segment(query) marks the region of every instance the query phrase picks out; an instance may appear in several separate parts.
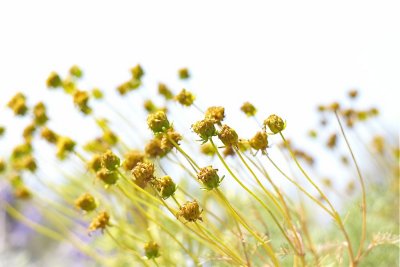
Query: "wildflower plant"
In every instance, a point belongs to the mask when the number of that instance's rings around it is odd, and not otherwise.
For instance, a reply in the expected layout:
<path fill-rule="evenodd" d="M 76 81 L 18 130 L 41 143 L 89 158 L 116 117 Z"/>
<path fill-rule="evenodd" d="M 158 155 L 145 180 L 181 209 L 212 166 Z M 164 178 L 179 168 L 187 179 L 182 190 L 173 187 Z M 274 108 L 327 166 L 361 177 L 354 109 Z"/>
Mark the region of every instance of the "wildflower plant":
<path fill-rule="evenodd" d="M 84 78 L 84 71 L 77 65 L 71 67 L 65 77 L 52 71 L 45 82 L 49 95 L 60 91 L 75 110 L 98 134 L 87 140 L 80 140 L 80 131 L 85 131 L 78 122 L 73 121 L 75 131 L 69 135 L 53 127 L 52 120 L 57 120 L 57 114 L 50 113 L 52 103 L 38 102 L 31 107 L 28 96 L 18 91 L 8 102 L 9 115 L 26 123 L 20 133 L 22 141 L 0 158 L 0 182 L 8 185 L 13 194 L 12 200 L 5 201 L 1 206 L 10 217 L 27 225 L 39 234 L 60 244 L 69 243 L 99 266 L 396 266 L 398 259 L 399 233 L 398 224 L 399 152 L 397 140 L 385 132 L 374 132 L 369 123 L 379 124 L 379 111 L 375 108 L 358 108 L 356 102 L 360 95 L 358 91 L 350 90 L 347 103 L 334 102 L 317 107 L 323 123 L 308 132 L 315 147 L 324 147 L 330 164 L 336 163 L 351 177 L 345 186 L 338 184 L 339 180 L 319 173 L 318 164 L 321 157 L 314 157 L 313 149 L 301 148 L 295 136 L 288 140 L 286 128 L 290 128 L 290 122 L 275 114 L 268 115 L 247 101 L 236 109 L 244 113 L 239 119 L 254 121 L 255 132 L 248 136 L 243 136 L 242 129 L 229 120 L 229 113 L 223 106 L 211 106 L 202 111 L 201 96 L 195 97 L 191 91 L 184 89 L 178 92 L 163 83 L 158 83 L 153 94 L 150 89 L 142 90 L 149 76 L 140 64 L 130 69 L 130 78 L 115 86 L 114 92 L 92 88 L 83 88 L 79 81 Z M 26 215 L 25 207 L 35 207 L 42 218 L 36 221 Z M 192 76 L 190 71 L 184 67 L 178 71 L 178 79 L 183 83 Z M 8 142 L 7 130 L 15 125 L 0 126 L 0 142 Z M 141 89 L 142 105 L 132 105 L 130 96 Z M 182 122 L 181 110 L 201 119 Z M 368 133 L 370 144 L 364 142 L 358 135 L 360 128 Z M 364 154 L 354 148 L 352 141 L 357 141 L 368 152 Z M 112 93 L 118 96 L 118 103 L 107 102 Z M 370 163 L 375 167 L 368 169 L 361 161 Z M 341 208 L 336 202 L 337 198 L 343 199 Z M 129 113 L 121 111 L 123 106 L 129 107 Z M 258 123 L 258 119 L 264 119 L 263 125 Z"/>

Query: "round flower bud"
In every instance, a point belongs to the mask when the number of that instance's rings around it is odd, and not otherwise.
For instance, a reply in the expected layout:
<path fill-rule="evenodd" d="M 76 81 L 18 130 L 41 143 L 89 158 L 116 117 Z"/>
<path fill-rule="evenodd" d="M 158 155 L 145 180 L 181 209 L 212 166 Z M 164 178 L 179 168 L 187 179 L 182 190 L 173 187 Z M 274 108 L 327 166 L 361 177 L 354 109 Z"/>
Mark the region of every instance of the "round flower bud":
<path fill-rule="evenodd" d="M 156 112 L 149 114 L 147 118 L 147 123 L 149 128 L 155 133 L 163 132 L 167 130 L 170 126 L 169 122 L 165 113 L 166 112 L 160 111 L 156 111 Z"/>
<path fill-rule="evenodd" d="M 100 170 L 102 167 L 102 156 L 100 155 L 94 155 L 90 161 L 89 161 L 87 165 L 89 170 L 96 172 Z"/>
<path fill-rule="evenodd" d="M 103 99 L 104 96 L 102 91 L 98 88 L 93 88 L 95 89 L 92 89 L 91 93 L 94 98 L 100 100 L 98 99 Z"/>
<path fill-rule="evenodd" d="M 60 137 L 58 138 L 57 139 L 57 150 L 56 154 L 58 158 L 63 159 L 66 157 L 67 152 L 71 152 L 74 150 L 76 143 L 71 139 L 67 137 Z"/>
<path fill-rule="evenodd" d="M 268 137 L 266 132 L 264 131 L 259 131 L 261 132 L 257 132 L 254 137 L 249 140 L 249 143 L 252 148 L 256 150 L 265 150 L 268 146 Z"/>
<path fill-rule="evenodd" d="M 5 172 L 6 168 L 6 164 L 4 160 L 1 158 L 0 159 L 0 174 L 4 172 Z"/>
<path fill-rule="evenodd" d="M 45 139 L 47 142 L 55 144 L 56 142 L 57 144 L 58 136 L 54 131 L 53 131 L 46 127 L 43 127 L 41 131 L 41 137 Z"/>
<path fill-rule="evenodd" d="M 102 154 L 101 163 L 102 161 L 102 167 L 106 168 L 108 170 L 113 171 L 117 169 L 120 165 L 120 161 L 119 157 L 115 155 L 112 151 L 109 150 Z"/>
<path fill-rule="evenodd" d="M 167 100 L 171 100 L 173 98 L 173 94 L 171 90 L 164 84 L 163 83 L 159 83 L 158 86 L 158 91 L 160 95 L 165 96 L 163 97 Z"/>
<path fill-rule="evenodd" d="M 191 106 L 193 103 L 195 99 L 195 96 L 190 92 L 185 89 L 182 89 L 182 90 L 179 94 L 175 96 L 175 100 L 176 100 L 181 104 L 184 106 Z"/>
<path fill-rule="evenodd" d="M 74 65 L 69 69 L 69 71 L 70 75 L 77 78 L 81 78 L 83 76 L 83 72 L 82 71 L 79 67 L 80 66 Z"/>
<path fill-rule="evenodd" d="M 226 157 L 231 156 L 231 157 L 235 156 L 235 151 L 232 146 L 226 146 L 223 151 L 223 156 Z"/>
<path fill-rule="evenodd" d="M 154 170 L 155 172 L 154 164 L 150 162 L 140 162 L 132 169 L 132 173 L 135 178 L 135 181 L 139 186 L 144 187 L 146 186 L 148 182 L 152 181 L 154 178 Z"/>
<path fill-rule="evenodd" d="M 16 198 L 24 200 L 31 198 L 32 195 L 30 191 L 27 187 L 23 186 L 20 186 L 15 189 L 14 194 Z"/>
<path fill-rule="evenodd" d="M 176 184 L 175 184 L 170 176 L 165 176 L 161 178 L 160 178 L 155 181 L 155 187 L 160 194 L 163 199 L 167 199 L 168 198 L 174 194 L 176 190 Z"/>
<path fill-rule="evenodd" d="M 33 109 L 34 120 L 37 125 L 41 125 L 45 124 L 48 120 L 48 118 L 46 112 L 46 107 L 43 102 L 40 102 L 36 104 Z"/>
<path fill-rule="evenodd" d="M 202 221 L 201 215 L 202 211 L 200 209 L 197 201 L 195 200 L 193 201 L 188 201 L 180 207 L 180 209 L 178 212 L 177 217 L 183 217 L 186 221 L 190 222 L 194 222 L 198 220 Z"/>
<path fill-rule="evenodd" d="M 248 117 L 255 116 L 257 112 L 257 110 L 254 106 L 254 105 L 249 102 L 245 102 L 241 107 L 241 111 L 247 115 Z"/>
<path fill-rule="evenodd" d="M 74 103 L 79 109 L 79 110 L 85 114 L 89 114 L 91 112 L 91 108 L 88 106 L 89 98 L 90 98 L 89 93 L 85 91 L 80 91 L 78 90 L 74 93 L 73 98 Z"/>
<path fill-rule="evenodd" d="M 212 106 L 207 109 L 205 113 L 205 118 L 210 120 L 214 123 L 216 124 L 220 124 L 223 120 L 225 116 L 224 111 L 225 113 L 225 111 L 224 107 L 216 106 Z"/>
<path fill-rule="evenodd" d="M 197 175 L 198 180 L 204 185 L 206 189 L 211 190 L 218 187 L 221 181 L 221 180 L 217 173 L 218 170 L 217 169 L 213 169 L 212 166 L 206 166 L 208 167 L 201 168 L 198 174 Z"/>
<path fill-rule="evenodd" d="M 110 217 L 108 213 L 106 212 L 101 212 L 98 216 L 94 218 L 90 224 L 89 228 L 89 232 L 95 231 L 99 229 L 100 229 L 103 231 L 109 224 Z"/>
<path fill-rule="evenodd" d="M 202 140 L 205 141 L 209 140 L 212 136 L 216 136 L 218 134 L 217 133 L 216 129 L 212 120 L 208 119 L 204 119 L 204 120 L 199 121 L 192 125 L 192 128 L 195 133 L 199 135 Z"/>
<path fill-rule="evenodd" d="M 267 126 L 268 126 L 272 133 L 276 134 L 280 132 L 285 129 L 285 124 L 283 120 L 278 116 L 274 114 L 272 115 L 271 115 L 264 121 L 264 125 Z"/>
<path fill-rule="evenodd" d="M 216 151 L 213 145 L 209 143 L 207 143 L 203 144 L 200 148 L 201 153 L 202 153 L 209 156 L 214 156 L 216 153 Z"/>
<path fill-rule="evenodd" d="M 336 147 L 337 141 L 337 134 L 333 133 L 335 134 L 332 134 L 330 135 L 326 144 L 328 147 L 329 148 L 334 149 L 332 148 Z"/>
<path fill-rule="evenodd" d="M 218 135 L 219 138 L 225 146 L 237 146 L 238 144 L 238 136 L 235 130 L 230 127 L 226 125 L 223 125 Z"/>
<path fill-rule="evenodd" d="M 62 81 L 59 75 L 55 72 L 51 72 L 49 76 L 46 81 L 46 84 L 48 88 L 57 88 L 62 86 Z"/>
<path fill-rule="evenodd" d="M 115 171 L 111 171 L 105 168 L 101 168 L 100 170 L 96 172 L 96 177 L 101 180 L 107 185 L 112 185 L 116 183 L 119 177 L 118 178 L 118 173 Z"/>
<path fill-rule="evenodd" d="M 164 152 L 166 154 L 172 150 L 175 146 L 174 145 L 175 142 L 178 146 L 180 144 L 178 143 L 182 140 L 182 136 L 171 128 L 169 129 L 168 129 L 166 133 L 162 135 L 161 140 L 161 148 Z M 170 141 L 173 140 L 174 142 L 174 143 Z"/>
<path fill-rule="evenodd" d="M 30 124 L 26 127 L 24 128 L 23 132 L 23 136 L 25 140 L 25 142 L 30 143 L 32 141 L 34 133 L 35 133 L 36 129 L 36 125 L 32 123 Z"/>
<path fill-rule="evenodd" d="M 144 158 L 145 158 L 145 154 L 138 150 L 134 150 L 127 152 L 124 157 L 126 158 L 125 159 L 122 165 L 125 170 L 129 171 L 133 169 L 139 162 L 143 162 Z"/>
<path fill-rule="evenodd" d="M 7 106 L 11 109 L 13 110 L 14 114 L 18 116 L 22 116 L 26 114 L 28 110 L 28 108 L 26 104 L 26 97 L 22 93 L 18 93 L 8 102 Z"/>
<path fill-rule="evenodd" d="M 131 73 L 133 78 L 136 79 L 140 80 L 144 74 L 144 70 L 142 68 L 140 64 L 137 64 L 135 67 L 131 68 Z"/>
<path fill-rule="evenodd" d="M 77 208 L 87 212 L 94 210 L 97 206 L 94 198 L 91 194 L 87 193 L 86 193 L 82 195 L 75 201 L 75 205 Z"/>
<path fill-rule="evenodd" d="M 185 80 L 183 79 L 188 79 L 190 76 L 189 70 L 186 68 L 182 68 L 178 70 L 178 74 L 179 78 Z"/>
<path fill-rule="evenodd" d="M 165 156 L 166 155 L 165 151 L 161 148 L 161 139 L 157 138 L 154 138 L 147 143 L 145 147 L 145 151 L 146 155 L 152 158 L 161 157 Z"/>
<path fill-rule="evenodd" d="M 146 243 L 144 247 L 146 257 L 149 259 L 153 259 L 158 257 L 160 256 L 159 251 L 159 245 L 155 242 L 151 241 L 147 243 Z"/>

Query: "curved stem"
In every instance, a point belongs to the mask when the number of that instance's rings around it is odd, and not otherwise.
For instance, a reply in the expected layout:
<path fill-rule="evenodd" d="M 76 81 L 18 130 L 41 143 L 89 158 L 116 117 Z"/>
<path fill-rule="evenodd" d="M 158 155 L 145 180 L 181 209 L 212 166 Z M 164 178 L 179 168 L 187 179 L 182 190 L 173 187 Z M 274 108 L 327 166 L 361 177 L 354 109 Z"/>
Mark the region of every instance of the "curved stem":
<path fill-rule="evenodd" d="M 366 196 L 366 192 L 364 180 L 354 154 L 350 145 L 339 117 L 337 111 L 335 111 L 335 115 L 339 125 L 340 129 L 350 153 L 356 168 L 360 184 L 361 184 L 362 192 L 362 230 L 360 242 L 359 247 L 355 261 L 356 260 L 357 261 L 360 257 L 363 251 L 364 244 L 366 239 L 367 223 L 367 217 Z"/>

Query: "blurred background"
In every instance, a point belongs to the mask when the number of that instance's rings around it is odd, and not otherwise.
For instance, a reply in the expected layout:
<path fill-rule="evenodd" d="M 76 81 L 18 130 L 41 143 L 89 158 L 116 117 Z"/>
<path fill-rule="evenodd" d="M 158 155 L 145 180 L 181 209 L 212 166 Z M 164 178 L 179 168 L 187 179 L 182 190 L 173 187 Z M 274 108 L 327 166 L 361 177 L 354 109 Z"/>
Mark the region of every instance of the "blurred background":
<path fill-rule="evenodd" d="M 49 114 L 57 113 L 57 119 L 50 122 L 53 128 L 67 135 L 73 135 L 76 131 L 68 122 L 75 119 L 68 110 L 72 110 L 73 104 L 64 102 L 64 98 L 46 93 L 46 79 L 51 71 L 65 74 L 74 63 L 83 69 L 84 75 L 81 85 L 84 90 L 98 87 L 111 97 L 111 104 L 115 96 L 115 88 L 129 77 L 129 69 L 140 62 L 145 71 L 144 86 L 141 90 L 156 92 L 158 82 L 165 82 L 177 92 L 184 87 L 196 94 L 200 106 L 222 105 L 226 107 L 228 123 L 240 128 L 239 133 L 246 135 L 254 131 L 255 127 L 242 122 L 243 116 L 239 109 L 243 101 L 249 101 L 259 108 L 259 116 L 265 118 L 272 113 L 279 114 L 288 121 L 288 134 L 300 140 L 306 136 L 307 130 L 317 126 L 316 105 L 343 99 L 350 89 L 356 89 L 360 91 L 359 107 L 375 106 L 381 110 L 382 126 L 398 139 L 400 115 L 398 104 L 400 93 L 400 15 L 400 1 L 163 1 L 42 1 L 15 1 L 0 1 L 0 125 L 19 124 L 5 107 L 8 100 L 18 91 L 26 93 L 31 104 L 40 101 L 51 102 Z M 177 70 L 183 67 L 189 68 L 192 77 L 189 82 L 182 84 L 177 80 Z M 0 142 L 0 156 L 4 156 L 6 150 L 12 146 L 12 142 Z M 193 122 L 201 115 L 182 114 L 182 121 Z M 87 131 L 81 131 L 79 138 L 84 139 L 94 135 L 88 126 Z M 7 135 L 8 140 L 22 141 L 11 130 Z M 139 114 L 132 114 L 132 119 L 145 119 Z M 87 123 L 80 117 L 82 127 Z M 328 164 L 322 168 L 335 169 Z M 129 106 L 120 108 L 129 112 Z"/>

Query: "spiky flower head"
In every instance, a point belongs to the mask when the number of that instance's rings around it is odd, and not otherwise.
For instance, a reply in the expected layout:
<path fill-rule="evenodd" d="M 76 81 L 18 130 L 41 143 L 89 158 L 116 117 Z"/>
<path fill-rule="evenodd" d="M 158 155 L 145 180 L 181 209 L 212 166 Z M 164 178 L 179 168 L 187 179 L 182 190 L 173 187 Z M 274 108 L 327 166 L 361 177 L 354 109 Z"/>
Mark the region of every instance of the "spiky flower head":
<path fill-rule="evenodd" d="M 96 202 L 94 198 L 91 194 L 87 193 L 85 193 L 75 200 L 75 205 L 77 208 L 87 212 L 92 211 L 97 208 Z"/>
<path fill-rule="evenodd" d="M 218 106 L 212 106 L 207 109 L 205 113 L 205 118 L 210 120 L 214 123 L 217 124 L 221 124 L 221 123 L 225 117 L 225 111 L 224 107 Z"/>
<path fill-rule="evenodd" d="M 145 254 L 148 259 L 152 259 L 156 258 L 160 256 L 159 251 L 159 246 L 156 242 L 152 241 L 148 242 L 144 245 Z"/>
<path fill-rule="evenodd" d="M 108 170 L 113 171 L 117 169 L 120 165 L 120 158 L 111 151 L 109 150 L 102 154 L 101 160 L 102 166 Z"/>
<path fill-rule="evenodd" d="M 170 126 L 170 124 L 166 115 L 164 111 L 156 111 L 156 112 L 149 114 L 147 118 L 147 123 L 149 128 L 156 134 L 156 133 L 165 132 Z"/>
<path fill-rule="evenodd" d="M 218 187 L 222 180 L 217 173 L 218 170 L 213 168 L 211 167 L 213 166 L 206 166 L 208 167 L 201 168 L 198 174 L 197 175 L 197 179 L 204 185 L 207 190 L 211 190 Z"/>
<path fill-rule="evenodd" d="M 165 151 L 161 148 L 161 140 L 159 137 L 155 137 L 148 142 L 145 147 L 145 154 L 149 157 L 151 158 L 162 157 L 166 155 Z"/>
<path fill-rule="evenodd" d="M 88 228 L 89 232 L 91 232 L 95 231 L 99 229 L 102 231 L 108 226 L 109 226 L 109 222 L 110 218 L 109 214 L 107 212 L 103 211 L 97 216 L 93 219 Z"/>
<path fill-rule="evenodd" d="M 266 132 L 264 131 L 258 131 L 249 141 L 249 143 L 252 148 L 256 150 L 260 150 L 264 151 L 268 146 L 268 136 Z"/>
<path fill-rule="evenodd" d="M 268 126 L 272 133 L 276 134 L 284 130 L 285 128 L 285 123 L 282 119 L 282 118 L 274 114 L 271 114 L 264 122 L 264 126 Z"/>
<path fill-rule="evenodd" d="M 215 129 L 214 122 L 211 120 L 206 118 L 193 124 L 192 126 L 192 130 L 197 134 L 198 134 L 203 142 L 207 142 L 212 136 L 216 136 L 217 134 L 216 127 Z"/>
<path fill-rule="evenodd" d="M 225 146 L 237 146 L 238 144 L 238 135 L 235 130 L 227 125 L 223 125 L 219 132 L 218 136 L 219 138 Z"/>
<path fill-rule="evenodd" d="M 195 96 L 190 92 L 185 89 L 181 89 L 183 90 L 178 94 L 175 96 L 175 100 L 177 100 L 181 105 L 186 106 L 191 106 L 193 103 L 195 99 Z"/>
<path fill-rule="evenodd" d="M 154 181 L 154 185 L 157 190 L 160 194 L 163 199 L 167 199 L 168 198 L 174 194 L 176 190 L 176 184 L 175 184 L 170 176 L 164 176 L 161 178 L 159 178 Z"/>
<path fill-rule="evenodd" d="M 132 173 L 135 178 L 135 182 L 140 186 L 144 188 L 146 186 L 148 182 L 151 182 L 154 178 L 154 170 L 155 172 L 154 164 L 150 162 L 140 162 L 132 169 Z"/>
<path fill-rule="evenodd" d="M 139 162 L 143 162 L 145 157 L 145 154 L 141 151 L 137 150 L 134 150 L 127 152 L 124 156 L 125 159 L 122 164 L 123 168 L 128 171 L 132 170 Z"/>
<path fill-rule="evenodd" d="M 257 110 L 254 105 L 249 102 L 245 102 L 241 107 L 241 111 L 247 115 L 248 117 L 255 116 L 257 112 Z"/>
<path fill-rule="evenodd" d="M 201 215 L 202 211 L 201 211 L 198 203 L 195 199 L 194 201 L 188 201 L 181 206 L 177 214 L 177 218 L 182 217 L 187 221 L 190 222 L 194 222 L 198 220 L 202 221 Z"/>

